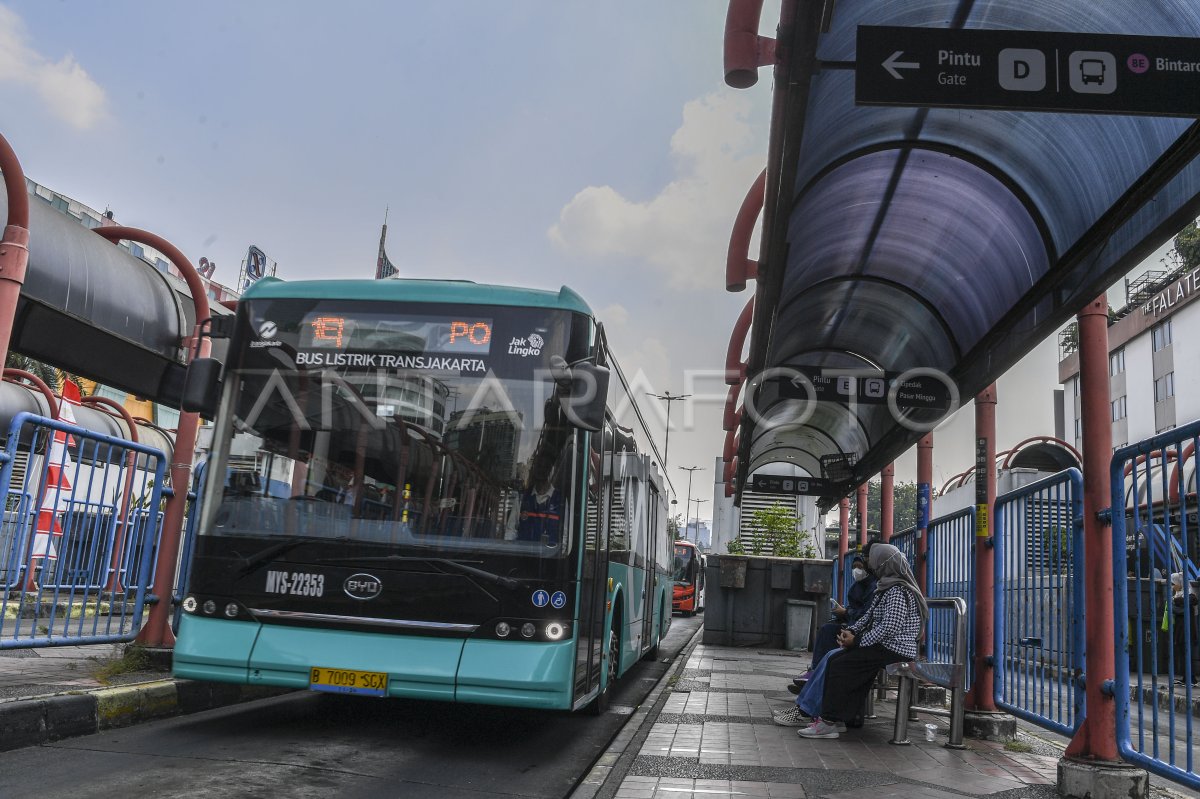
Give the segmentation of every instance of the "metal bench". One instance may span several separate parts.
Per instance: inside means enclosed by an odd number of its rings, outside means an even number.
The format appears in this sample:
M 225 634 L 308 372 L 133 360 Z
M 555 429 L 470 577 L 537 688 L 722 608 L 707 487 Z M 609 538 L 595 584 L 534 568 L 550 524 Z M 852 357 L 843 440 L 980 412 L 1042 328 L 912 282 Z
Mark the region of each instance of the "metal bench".
M 886 667 L 887 674 L 898 677 L 897 706 L 892 745 L 909 745 L 908 725 L 913 713 L 920 712 L 933 715 L 949 715 L 950 725 L 948 748 L 963 748 L 963 728 L 965 707 L 967 642 L 967 605 L 961 597 L 927 599 L 930 608 L 949 608 L 956 612 L 953 662 L 912 661 L 893 664 Z M 918 681 L 938 685 L 951 691 L 950 710 L 912 706 Z

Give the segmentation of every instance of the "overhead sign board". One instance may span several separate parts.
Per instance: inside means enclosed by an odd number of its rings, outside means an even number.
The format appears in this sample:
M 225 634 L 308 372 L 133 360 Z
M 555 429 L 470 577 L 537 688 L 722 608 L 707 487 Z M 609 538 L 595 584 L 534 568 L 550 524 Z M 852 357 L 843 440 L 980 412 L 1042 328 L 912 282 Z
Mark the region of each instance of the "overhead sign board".
M 755 493 L 821 496 L 829 496 L 836 492 L 835 484 L 829 480 L 814 478 L 773 475 L 753 475 L 751 482 L 751 491 Z
M 857 33 L 856 80 L 857 104 L 976 108 L 1181 116 L 1200 116 L 1200 39 L 1079 33 L 874 26 L 859 26 Z
M 901 410 L 921 409 L 943 411 L 949 409 L 953 400 L 947 379 L 927 374 L 914 375 L 892 372 L 878 372 L 871 374 L 843 374 L 836 370 L 824 370 L 819 368 L 787 367 L 796 374 L 779 377 L 781 396 L 788 399 L 802 399 L 847 403 L 853 401 L 863 405 L 887 405 L 890 399 Z

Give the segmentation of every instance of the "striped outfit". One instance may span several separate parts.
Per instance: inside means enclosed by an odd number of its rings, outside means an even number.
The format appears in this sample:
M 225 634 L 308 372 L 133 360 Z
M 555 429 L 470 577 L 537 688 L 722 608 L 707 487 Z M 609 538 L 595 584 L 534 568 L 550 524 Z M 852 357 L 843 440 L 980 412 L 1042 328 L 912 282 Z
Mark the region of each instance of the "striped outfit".
M 916 659 L 918 651 L 917 643 L 921 630 L 921 617 L 918 605 L 911 592 L 899 586 L 894 586 L 883 592 L 877 592 L 862 617 L 847 627 L 855 636 L 859 647 L 867 647 L 879 644 L 905 659 Z
M 830 655 L 826 665 L 827 671 L 822 693 L 820 716 L 826 722 L 850 722 L 858 716 L 865 698 L 880 668 L 891 663 L 915 659 L 917 652 L 917 640 L 922 626 L 920 608 L 912 593 L 905 588 L 895 585 L 881 592 L 877 591 L 865 614 L 848 628 L 856 637 L 856 645 Z

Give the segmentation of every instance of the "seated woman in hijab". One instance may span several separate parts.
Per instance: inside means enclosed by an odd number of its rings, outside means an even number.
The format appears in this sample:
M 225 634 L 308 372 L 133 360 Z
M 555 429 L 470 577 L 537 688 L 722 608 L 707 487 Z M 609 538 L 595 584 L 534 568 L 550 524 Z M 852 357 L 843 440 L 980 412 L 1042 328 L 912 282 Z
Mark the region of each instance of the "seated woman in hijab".
M 846 594 L 846 605 L 844 606 L 834 601 L 832 611 L 834 619 L 820 627 L 815 638 L 813 649 L 812 667 L 794 681 L 794 685 L 799 686 L 812 676 L 813 671 L 826 655 L 838 647 L 837 635 L 846 625 L 853 624 L 865 613 L 875 591 L 876 581 L 866 570 L 866 559 L 862 555 L 853 557 L 851 574 L 853 581 Z
M 877 577 L 877 587 L 871 603 L 861 618 L 839 634 L 838 639 L 841 649 L 827 656 L 819 709 L 810 725 L 797 731 L 800 736 L 808 738 L 837 738 L 845 728 L 845 722 L 857 715 L 880 668 L 891 663 L 914 660 L 917 656 L 918 644 L 928 617 L 928 608 L 905 556 L 896 547 L 886 544 L 875 544 L 868 554 L 868 570 Z

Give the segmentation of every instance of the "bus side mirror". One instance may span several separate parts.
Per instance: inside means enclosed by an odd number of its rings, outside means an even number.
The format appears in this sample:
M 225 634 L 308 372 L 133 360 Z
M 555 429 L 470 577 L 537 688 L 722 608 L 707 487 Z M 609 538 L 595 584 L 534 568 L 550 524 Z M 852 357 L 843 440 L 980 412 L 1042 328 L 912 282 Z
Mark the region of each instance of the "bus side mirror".
M 581 362 L 570 368 L 569 388 L 559 394 L 560 407 L 569 421 L 574 427 L 591 432 L 598 432 L 603 428 L 607 400 L 610 372 L 608 368 L 596 365 L 589 362 Z
M 181 409 L 185 412 L 197 413 L 208 419 L 214 418 L 219 398 L 221 383 L 222 364 L 214 358 L 197 358 L 188 365 L 181 398 Z

